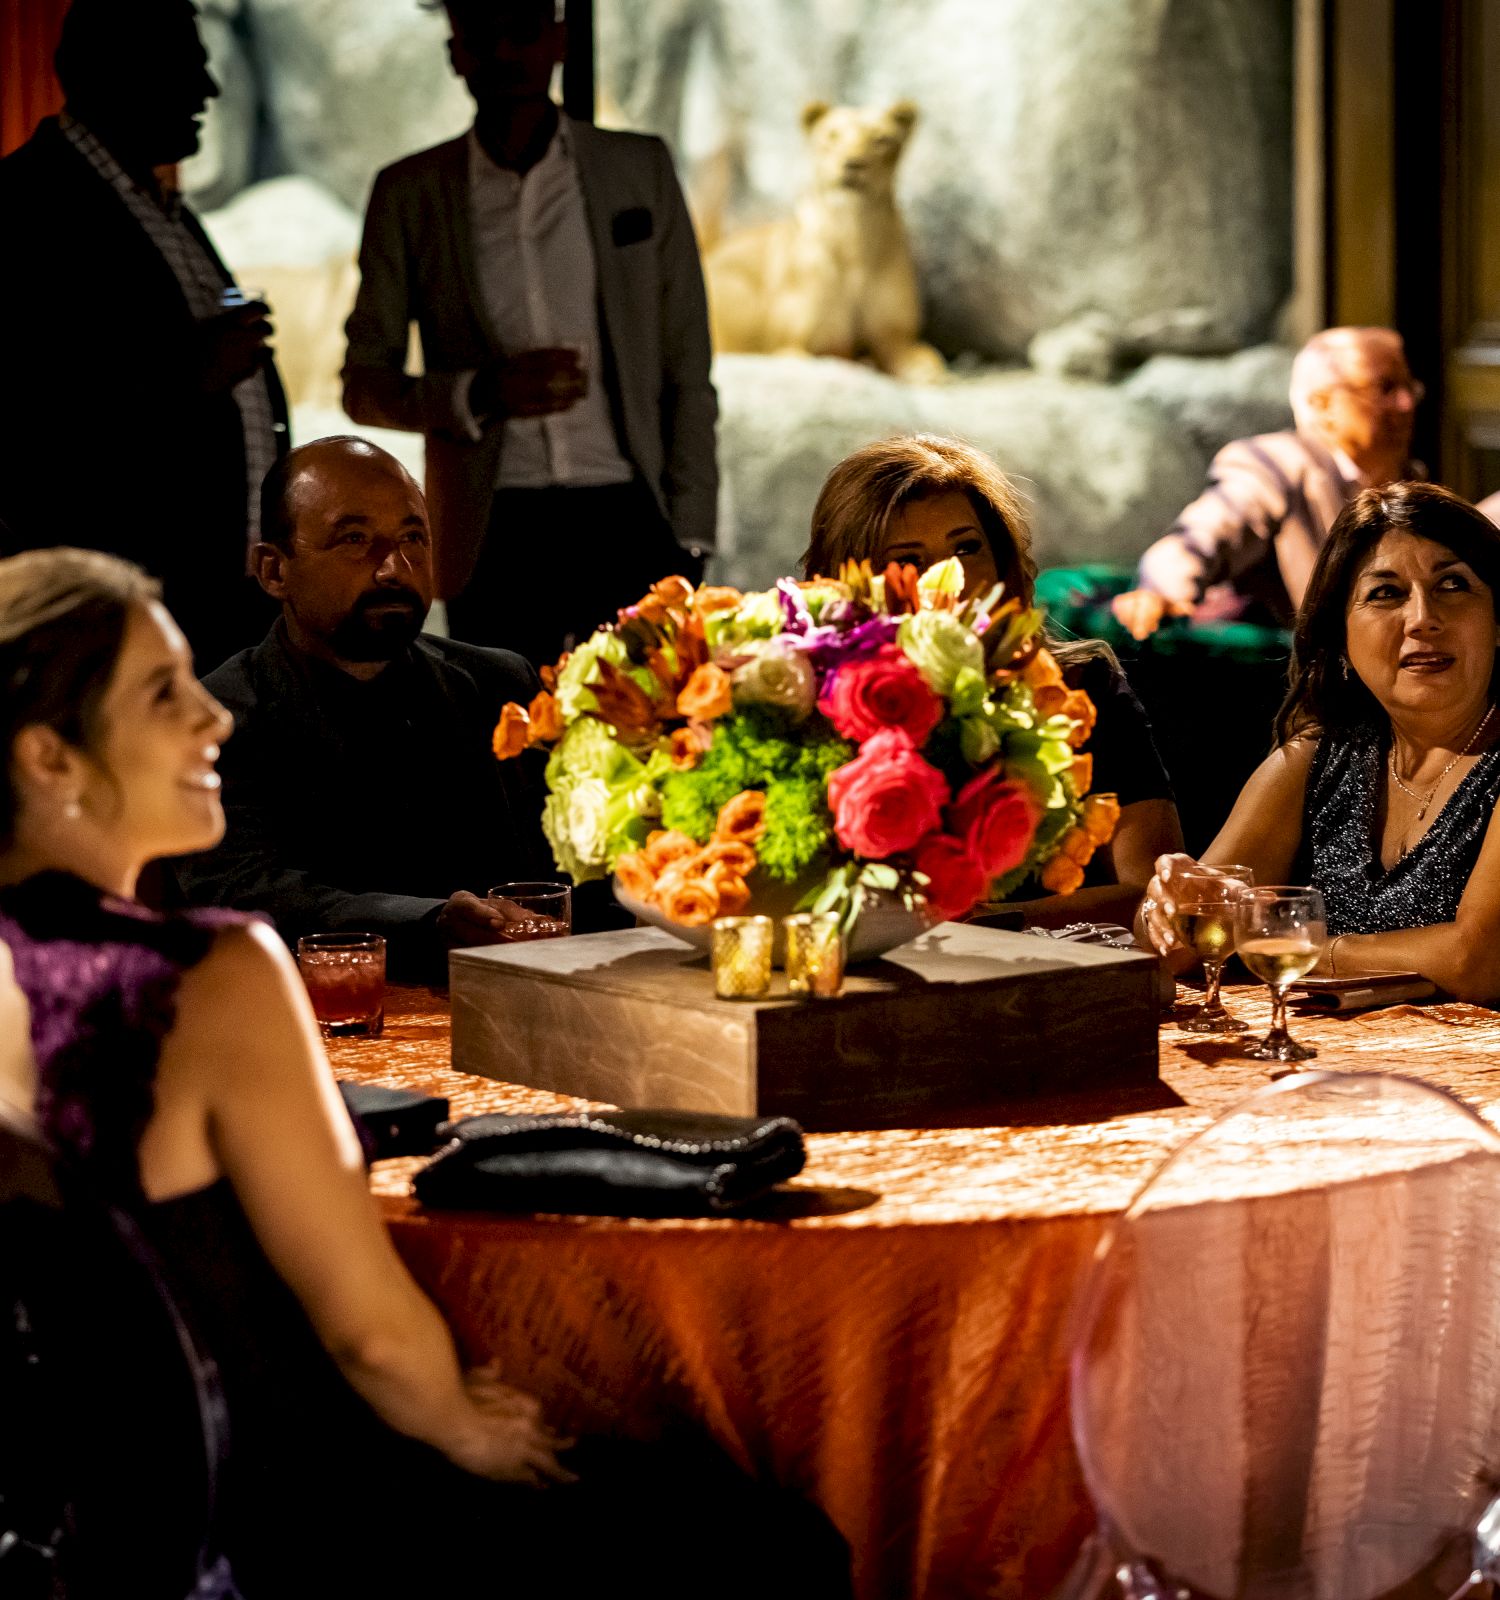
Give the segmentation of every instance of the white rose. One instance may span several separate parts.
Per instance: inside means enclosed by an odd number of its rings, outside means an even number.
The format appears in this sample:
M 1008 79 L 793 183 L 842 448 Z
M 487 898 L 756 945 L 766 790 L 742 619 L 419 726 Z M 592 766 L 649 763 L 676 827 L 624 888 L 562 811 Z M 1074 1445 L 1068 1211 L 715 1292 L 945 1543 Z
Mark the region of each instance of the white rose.
M 605 861 L 607 836 L 606 813 L 610 798 L 610 790 L 603 780 L 596 778 L 584 778 L 575 783 L 567 796 L 565 822 L 568 839 L 577 858 L 589 864 L 602 865 Z
M 801 723 L 811 715 L 816 699 L 816 674 L 803 652 L 780 649 L 763 650 L 735 671 L 732 677 L 733 698 L 737 705 L 757 703 L 769 705 L 786 712 L 794 723 Z

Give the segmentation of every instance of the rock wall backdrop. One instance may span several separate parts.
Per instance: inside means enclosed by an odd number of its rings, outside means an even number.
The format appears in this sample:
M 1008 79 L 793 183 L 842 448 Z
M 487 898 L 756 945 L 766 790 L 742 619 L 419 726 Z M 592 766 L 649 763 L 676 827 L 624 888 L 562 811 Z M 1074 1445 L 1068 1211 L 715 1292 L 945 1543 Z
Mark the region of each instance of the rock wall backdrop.
M 1132 558 L 1197 490 L 1209 454 L 1231 436 L 1285 425 L 1289 353 L 1273 343 L 1291 275 L 1291 0 L 792 0 L 596 0 L 601 122 L 656 131 L 672 142 L 701 227 L 709 234 L 786 212 L 807 177 L 799 110 L 808 99 L 875 105 L 910 97 L 922 113 L 900 171 L 900 195 L 920 273 L 930 337 L 954 368 L 949 385 L 920 391 L 850 363 L 746 356 L 719 358 L 724 577 L 761 584 L 796 563 L 818 484 L 840 454 L 883 433 L 917 427 L 962 434 L 1030 483 L 1042 562 Z M 276 311 L 279 356 L 293 393 L 297 439 L 350 427 L 337 407 L 343 319 L 352 300 L 360 209 L 379 166 L 467 127 L 472 107 L 446 64 L 444 19 L 409 0 L 201 0 L 204 34 L 222 90 L 184 184 L 242 281 L 265 287 Z M 419 467 L 420 439 L 375 435 Z

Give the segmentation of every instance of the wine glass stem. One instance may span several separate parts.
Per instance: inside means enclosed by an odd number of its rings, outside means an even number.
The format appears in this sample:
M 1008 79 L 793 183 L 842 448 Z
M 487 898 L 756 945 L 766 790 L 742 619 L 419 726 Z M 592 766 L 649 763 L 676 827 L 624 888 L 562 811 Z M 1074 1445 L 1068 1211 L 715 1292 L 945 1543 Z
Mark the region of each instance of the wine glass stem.
M 1271 985 L 1272 1006 L 1271 1033 L 1273 1037 L 1285 1036 L 1287 1032 L 1286 1010 L 1287 1000 L 1287 987 Z
M 1204 960 L 1204 969 L 1206 984 L 1204 1006 L 1205 1011 L 1215 1011 L 1220 1008 L 1220 988 L 1224 962 Z

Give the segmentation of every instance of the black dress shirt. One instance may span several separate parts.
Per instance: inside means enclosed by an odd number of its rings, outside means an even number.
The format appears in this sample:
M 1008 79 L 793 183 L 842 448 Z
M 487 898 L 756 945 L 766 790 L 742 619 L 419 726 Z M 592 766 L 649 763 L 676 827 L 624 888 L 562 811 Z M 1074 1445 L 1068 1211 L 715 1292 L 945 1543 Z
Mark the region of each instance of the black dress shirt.
M 506 701 L 527 702 L 541 688 L 533 669 L 518 655 L 424 635 L 372 680 L 362 681 L 294 649 L 280 620 L 257 648 L 238 653 L 203 681 L 234 715 L 236 728 L 219 761 L 228 832 L 217 850 L 177 863 L 177 882 L 190 902 L 267 912 L 289 944 L 311 931 L 366 931 L 387 937 L 389 968 L 396 977 L 441 977 L 446 950 L 435 922 L 445 900 L 461 888 L 478 894 L 503 881 L 556 877 L 539 827 L 543 795 L 539 759 L 529 755 L 501 764 L 491 753 L 491 733 Z

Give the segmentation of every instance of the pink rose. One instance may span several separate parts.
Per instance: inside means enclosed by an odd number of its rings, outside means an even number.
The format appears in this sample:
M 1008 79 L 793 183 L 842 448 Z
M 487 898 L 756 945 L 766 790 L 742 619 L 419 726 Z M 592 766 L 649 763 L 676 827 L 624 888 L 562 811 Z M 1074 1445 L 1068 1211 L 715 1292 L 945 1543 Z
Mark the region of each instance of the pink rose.
M 929 836 L 918 845 L 914 859 L 914 868 L 930 880 L 923 892 L 930 907 L 943 919 L 950 920 L 960 917 L 985 896 L 990 877 L 962 841 L 949 835 L 936 833 Z
M 842 665 L 825 686 L 818 707 L 843 737 L 861 742 L 886 729 L 899 729 L 908 735 L 914 747 L 920 748 L 944 716 L 944 704 L 898 646 L 886 644 L 875 655 Z
M 1018 867 L 1024 861 L 1037 825 L 1037 806 L 1027 786 L 1001 777 L 996 767 L 977 774 L 960 790 L 946 817 L 949 828 L 963 843 L 989 879 L 998 878 Z
M 949 797 L 948 785 L 940 772 L 920 757 L 905 733 L 890 728 L 867 739 L 856 759 L 833 771 L 828 778 L 828 797 L 839 842 L 855 855 L 876 861 L 909 850 L 923 837 L 939 828 L 942 807 Z

